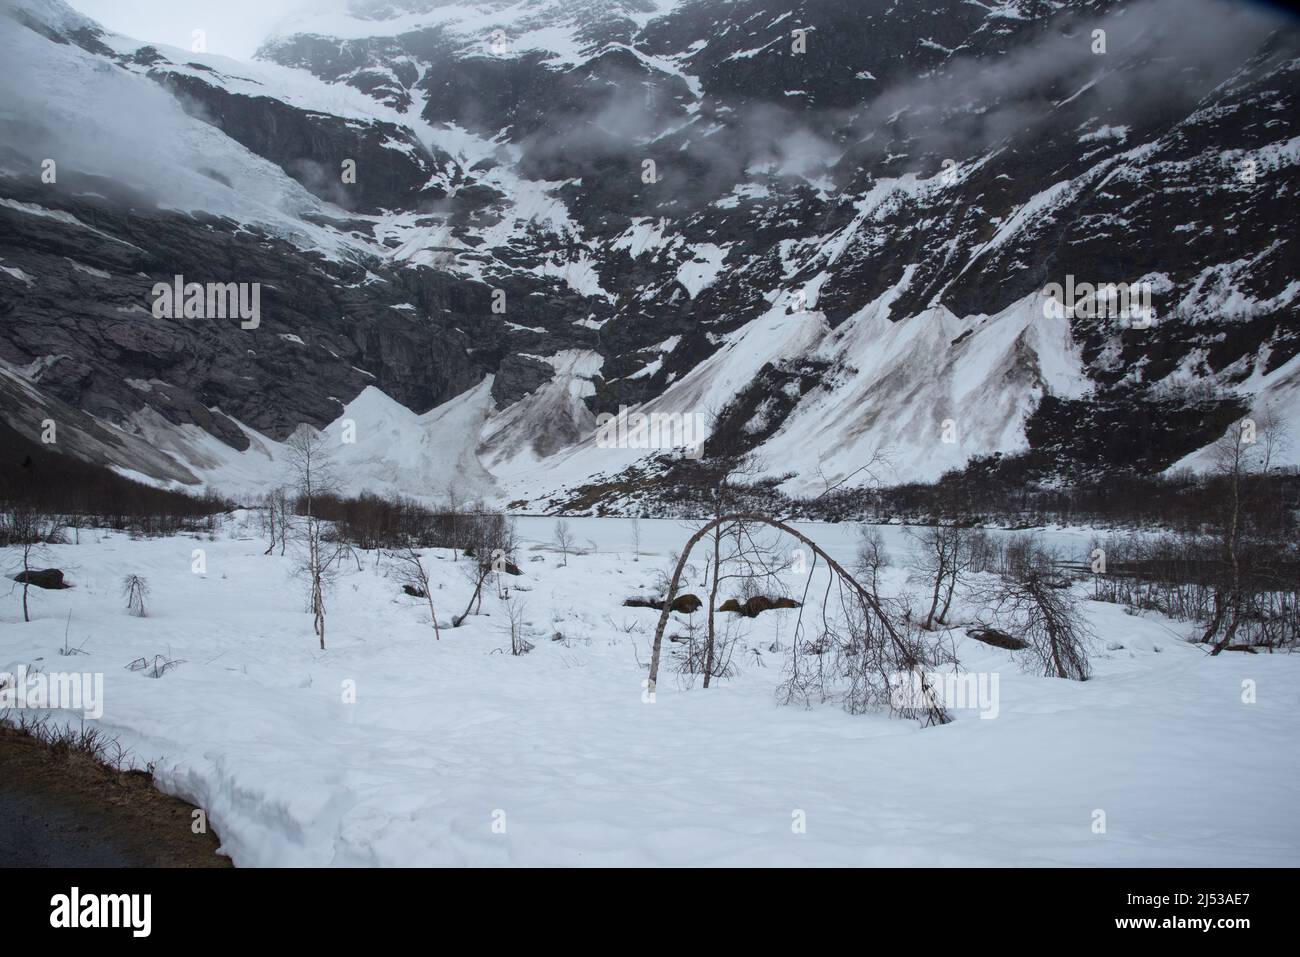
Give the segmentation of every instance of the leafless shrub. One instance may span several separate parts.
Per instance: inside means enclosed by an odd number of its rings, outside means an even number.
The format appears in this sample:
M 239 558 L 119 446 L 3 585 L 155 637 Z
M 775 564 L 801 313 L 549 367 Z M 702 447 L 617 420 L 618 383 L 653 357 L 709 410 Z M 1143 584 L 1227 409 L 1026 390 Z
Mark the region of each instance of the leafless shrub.
M 83 722 L 77 726 L 57 724 L 51 721 L 49 715 L 39 715 L 26 711 L 18 711 L 16 716 L 0 712 L 0 725 L 6 725 L 16 732 L 30 737 L 44 744 L 53 755 L 64 759 L 74 754 L 81 755 L 118 772 L 132 770 L 129 750 L 123 748 L 117 736 L 110 736 L 99 726 Z
M 69 638 L 71 615 L 71 608 L 69 610 L 65 624 L 65 642 L 63 647 L 58 651 L 59 655 L 66 657 L 89 654 L 84 649 L 84 644 L 89 640 L 89 636 L 83 641 L 82 646 L 75 647 L 71 647 L 69 643 Z
M 715 635 L 715 640 L 712 646 L 700 637 L 698 628 L 693 622 L 686 627 L 685 634 L 675 636 L 677 647 L 672 653 L 676 672 L 682 676 L 703 675 L 714 678 L 731 678 L 737 673 L 733 658 L 738 646 L 738 636 L 728 621 Z
M 122 582 L 122 596 L 126 599 L 128 612 L 135 617 L 146 617 L 146 599 L 149 594 L 149 587 L 146 579 L 139 575 L 133 573 L 125 576 Z
M 914 578 L 926 585 L 930 592 L 928 612 L 923 617 L 921 627 L 928 631 L 933 629 L 936 624 L 945 624 L 957 588 L 988 554 L 987 535 L 979 530 L 952 525 L 930 527 L 918 532 L 908 531 L 916 545 L 911 565 Z
M 1221 630 L 1240 645 L 1274 650 L 1300 647 L 1300 547 L 1244 535 L 1234 547 L 1238 570 L 1235 599 L 1230 601 L 1231 573 L 1222 560 L 1222 540 L 1218 535 L 1182 533 L 1155 536 L 1115 535 L 1096 544 L 1105 561 L 1092 575 L 1093 599 L 1124 605 L 1129 612 L 1156 611 L 1176 620 L 1200 623 L 1198 641 Z M 1210 627 L 1217 615 L 1219 622 L 1213 633 Z M 1236 623 L 1227 620 L 1230 613 Z
M 644 634 L 645 628 L 643 623 L 634 618 L 630 619 L 624 619 L 621 623 L 617 623 L 613 620 L 612 616 L 607 614 L 604 618 L 610 628 L 628 635 L 637 634 Z
M 526 604 L 517 598 L 504 601 L 507 618 L 507 628 L 510 640 L 510 648 L 512 656 L 521 656 L 533 650 L 534 646 L 524 635 L 526 608 Z
M 394 562 L 396 578 L 418 597 L 423 597 L 427 603 L 436 640 L 440 640 L 440 632 L 435 609 L 429 577 L 420 552 L 410 547 L 401 551 L 388 553 L 388 557 Z
M 988 588 L 987 598 L 990 609 L 1001 630 L 1025 643 L 1026 647 L 1014 653 L 1026 671 L 1047 676 L 1083 681 L 1090 676 L 1089 653 L 1092 637 L 1067 581 L 1062 578 L 1059 555 L 1035 541 L 1025 551 L 1024 557 Z
M 160 678 L 169 671 L 174 669 L 185 662 L 179 659 L 174 659 L 157 653 L 152 659 L 141 657 L 133 660 L 125 666 L 126 670 L 134 672 L 142 672 L 146 677 L 155 678 Z

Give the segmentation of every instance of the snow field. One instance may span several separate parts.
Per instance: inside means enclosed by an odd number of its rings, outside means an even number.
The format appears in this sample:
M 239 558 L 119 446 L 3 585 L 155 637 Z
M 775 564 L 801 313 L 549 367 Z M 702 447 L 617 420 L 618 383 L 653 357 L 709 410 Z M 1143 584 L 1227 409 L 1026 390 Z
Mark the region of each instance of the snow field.
M 188 537 L 133 541 L 123 534 L 82 530 L 80 545 L 50 546 L 48 565 L 62 568 L 76 587 L 58 592 L 32 591 L 35 622 L 23 624 L 18 595 L 0 590 L 0 671 L 35 663 L 47 670 L 105 673 L 104 730 L 119 737 L 140 765 L 155 761 L 158 786 L 206 808 L 227 852 L 239 866 L 494 865 L 1296 865 L 1300 835 L 1294 814 L 1300 659 L 1290 655 L 1206 655 L 1182 640 L 1190 626 L 1089 601 L 1096 678 L 1084 684 L 1021 675 L 1008 654 L 952 633 L 964 669 L 999 675 L 998 717 L 962 710 L 950 726 L 928 729 L 882 715 L 850 716 L 834 705 L 782 706 L 775 701 L 784 655 L 767 651 L 775 637 L 788 645 L 795 613 L 775 611 L 744 621 L 738 675 L 705 691 L 674 674 L 668 642 L 656 700 L 646 704 L 641 693 L 657 611 L 622 607 L 624 597 L 653 591 L 656 574 L 689 537 L 690 523 L 642 520 L 642 560 L 631 561 L 630 523 L 617 519 L 567 519 L 582 553 L 561 568 L 549 518 L 519 519 L 521 577 L 503 579 L 525 608 L 532 653 L 510 657 L 506 615 L 493 590 L 460 630 L 448 627 L 467 602 L 472 586 L 448 551 L 426 552 L 443 632 L 435 643 L 424 602 L 405 596 L 369 553 L 345 569 L 327 599 L 327 651 L 319 650 L 290 557 L 266 556 L 253 520 L 239 513 L 211 540 Z M 128 571 L 145 575 L 152 589 L 148 618 L 127 615 L 119 584 Z M 853 557 L 852 527 L 808 524 L 806 530 L 841 560 Z M 184 661 L 159 679 L 124 669 L 131 659 L 159 654 Z M 883 592 L 920 591 L 896 564 L 885 575 Z M 1082 550 L 1088 533 L 1058 530 L 1050 541 Z M 892 558 L 900 564 L 906 545 L 900 529 L 884 530 Z M 65 631 L 87 654 L 61 657 Z M 192 572 L 195 548 L 205 549 L 206 575 Z M 1256 682 L 1256 703 L 1242 703 L 1244 680 Z M 1093 832 L 1097 810 L 1105 812 L 1106 833 Z

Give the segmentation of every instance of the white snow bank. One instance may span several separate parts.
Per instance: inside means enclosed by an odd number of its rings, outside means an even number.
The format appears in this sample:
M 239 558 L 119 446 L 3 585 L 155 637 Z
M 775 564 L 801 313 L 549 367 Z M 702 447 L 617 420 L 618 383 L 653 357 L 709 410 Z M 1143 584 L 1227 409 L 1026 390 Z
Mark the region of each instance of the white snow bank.
M 226 851 L 238 865 L 1279 865 L 1300 864 L 1300 827 L 1295 816 L 1298 655 L 1207 656 L 1177 638 L 1186 626 L 1089 603 L 1089 618 L 1104 642 L 1124 646 L 1095 657 L 1096 678 L 1084 684 L 1021 675 L 1005 653 L 955 635 L 965 668 L 1000 674 L 999 715 L 990 721 L 966 711 L 950 726 L 921 731 L 910 721 L 775 704 L 782 657 L 767 650 L 774 638 L 789 642 L 793 619 L 783 611 L 746 622 L 739 676 L 706 691 L 664 677 L 654 704 L 643 703 L 641 683 L 655 611 L 620 607 L 624 596 L 651 588 L 654 573 L 689 532 L 677 523 L 642 521 L 642 561 L 630 562 L 629 525 L 614 519 L 569 520 L 577 540 L 597 539 L 599 554 L 571 556 L 567 568 L 535 544 L 550 537 L 550 519 L 521 522 L 523 577 L 508 582 L 525 607 L 533 653 L 511 658 L 498 600 L 435 643 L 422 602 L 405 598 L 367 554 L 365 570 L 346 569 L 329 596 L 327 651 L 318 650 L 289 557 L 265 556 L 257 534 L 138 541 L 83 529 L 81 545 L 52 546 L 51 563 L 66 570 L 75 588 L 34 594 L 34 622 L 25 625 L 12 598 L 0 605 L 0 662 L 39 662 L 47 669 L 105 673 L 103 729 L 156 768 L 161 787 L 205 807 Z M 471 588 L 448 554 L 428 553 L 440 618 L 462 611 Z M 126 572 L 142 573 L 152 586 L 148 618 L 131 618 L 122 607 L 118 584 Z M 159 653 L 184 662 L 157 680 L 123 669 L 127 661 Z M 843 558 L 851 549 L 850 529 L 822 525 L 811 530 Z M 58 657 L 70 611 L 70 642 L 89 654 Z M 1242 703 L 1242 681 L 1257 683 L 1258 703 Z M 206 575 L 191 572 L 194 549 L 206 551 Z M 1095 811 L 1105 811 L 1106 833 L 1093 833 Z M 902 588 L 902 572 L 892 572 L 884 589 Z M 798 811 L 806 818 L 806 833 L 791 828 Z

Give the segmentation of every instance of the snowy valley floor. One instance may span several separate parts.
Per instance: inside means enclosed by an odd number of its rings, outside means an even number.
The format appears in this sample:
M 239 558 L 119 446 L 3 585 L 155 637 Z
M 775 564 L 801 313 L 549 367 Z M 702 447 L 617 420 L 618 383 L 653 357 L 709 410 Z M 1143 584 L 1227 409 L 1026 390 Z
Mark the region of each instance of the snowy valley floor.
M 629 523 L 612 519 L 569 519 L 583 553 L 564 566 L 549 544 L 553 519 L 520 519 L 522 577 L 508 580 L 526 606 L 532 653 L 512 658 L 504 614 L 493 592 L 461 629 L 448 627 L 472 589 L 450 552 L 428 552 L 443 640 L 435 642 L 424 602 L 406 596 L 370 553 L 346 569 L 328 597 L 328 650 L 319 650 L 290 557 L 266 556 L 254 522 L 236 517 L 212 541 L 190 537 L 134 541 L 124 534 L 82 530 L 80 545 L 51 546 L 42 564 L 62 568 L 75 588 L 31 592 L 34 622 L 22 623 L 20 589 L 0 589 L 0 672 L 36 664 L 46 671 L 104 672 L 103 729 L 131 750 L 139 766 L 155 761 L 158 786 L 207 810 L 228 854 L 238 866 L 322 865 L 1300 865 L 1300 830 L 1293 799 L 1300 777 L 1300 656 L 1229 654 L 1213 659 L 1184 640 L 1192 626 L 1088 601 L 1096 641 L 1093 680 L 1084 684 L 1022 675 L 1008 654 L 953 632 L 963 669 L 999 674 L 998 717 L 962 710 L 950 726 L 927 729 L 885 715 L 851 716 L 836 706 L 781 706 L 774 698 L 785 656 L 767 648 L 790 637 L 794 612 L 770 612 L 747 622 L 736 677 L 707 690 L 688 686 L 666 659 L 655 703 L 641 697 L 657 611 L 622 607 L 625 597 L 652 592 L 658 572 L 689 535 L 688 523 L 643 520 L 641 561 L 632 562 Z M 119 592 L 127 573 L 144 575 L 151 588 L 148 618 L 130 617 Z M 838 558 L 853 558 L 851 526 L 804 526 Z M 907 589 L 902 532 L 886 530 L 894 562 L 881 591 Z M 129 661 L 159 654 L 182 662 L 158 679 L 125 669 Z M 1086 552 L 1085 533 L 1056 532 L 1058 542 Z M 206 552 L 206 575 L 192 572 L 194 548 Z M 15 550 L 0 550 L 0 565 L 11 575 Z M 1256 703 L 1242 702 L 1247 679 L 1256 687 Z M 61 656 L 66 641 L 88 654 Z

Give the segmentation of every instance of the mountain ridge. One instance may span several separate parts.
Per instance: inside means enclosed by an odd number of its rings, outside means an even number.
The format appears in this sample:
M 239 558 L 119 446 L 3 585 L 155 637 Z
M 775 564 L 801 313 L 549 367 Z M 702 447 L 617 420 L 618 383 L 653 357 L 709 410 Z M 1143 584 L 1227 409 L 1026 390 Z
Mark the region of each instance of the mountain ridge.
M 75 125 L 81 100 L 152 118 L 114 134 L 112 115 L 95 150 L 16 98 L 0 175 L 1 416 L 26 435 L 51 415 L 71 423 L 71 453 L 97 456 L 159 482 L 253 491 L 273 480 L 278 446 L 300 422 L 391 436 L 392 457 L 342 450 L 356 484 L 436 497 L 458 470 L 475 490 L 501 501 L 564 503 L 567 494 L 624 473 L 668 482 L 680 452 L 600 448 L 594 419 L 620 409 L 709 416 L 705 459 L 752 451 L 787 494 L 811 494 L 879 455 L 890 461 L 885 482 L 926 480 L 994 454 L 1024 458 L 1030 482 L 1198 464 L 1197 452 L 1252 406 L 1294 416 L 1297 405 L 1295 296 L 1296 86 L 1300 38 L 1294 22 L 1245 5 L 1199 4 L 1224 18 L 1213 43 L 1161 2 L 846 3 L 833 0 L 721 3 L 529 4 L 524 19 L 500 20 L 502 4 L 375 3 L 353 39 L 301 33 L 269 41 L 250 64 L 118 38 L 53 0 L 19 0 L 4 44 L 14 61 L 51 76 Z M 160 325 L 147 314 L 147 290 L 156 278 L 214 272 L 222 278 L 264 282 L 266 322 L 251 334 L 232 326 Z M 1045 315 L 1043 288 L 1068 276 L 1095 283 L 1149 283 L 1158 319 L 1151 328 Z M 183 145 L 147 182 L 133 182 L 141 141 Z M 444 447 L 451 471 L 395 450 Z M 60 160 L 59 184 L 39 182 L 40 150 Z M 355 160 L 357 184 L 340 182 L 334 170 Z M 1094 29 L 1106 30 L 1107 53 L 1095 53 Z

